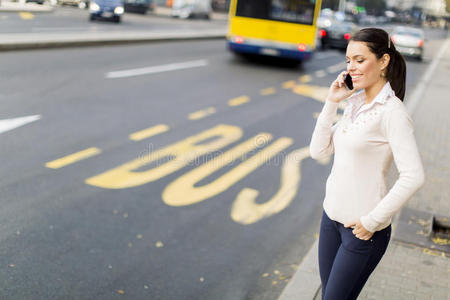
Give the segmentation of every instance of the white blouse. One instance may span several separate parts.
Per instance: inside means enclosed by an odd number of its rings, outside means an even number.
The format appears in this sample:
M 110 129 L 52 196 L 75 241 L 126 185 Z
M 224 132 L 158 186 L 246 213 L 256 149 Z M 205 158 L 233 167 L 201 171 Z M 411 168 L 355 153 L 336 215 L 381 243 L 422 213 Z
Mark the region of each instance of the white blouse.
M 363 90 L 349 97 L 342 117 L 333 127 L 333 122 L 336 118 L 339 104 L 326 100 L 315 127 L 310 144 L 310 154 L 313 159 L 322 159 L 334 154 L 334 161 L 331 172 L 326 183 L 326 193 L 323 205 L 324 210 L 330 218 L 343 224 L 359 220 L 366 229 L 372 232 L 381 230 L 391 224 L 393 216 L 402 206 L 424 183 L 424 172 L 413 131 L 413 123 L 402 101 L 396 97 L 388 81 L 383 88 L 371 103 L 365 104 L 365 94 Z M 388 192 L 386 188 L 385 177 L 391 165 L 393 158 L 399 172 L 399 177 L 392 188 Z

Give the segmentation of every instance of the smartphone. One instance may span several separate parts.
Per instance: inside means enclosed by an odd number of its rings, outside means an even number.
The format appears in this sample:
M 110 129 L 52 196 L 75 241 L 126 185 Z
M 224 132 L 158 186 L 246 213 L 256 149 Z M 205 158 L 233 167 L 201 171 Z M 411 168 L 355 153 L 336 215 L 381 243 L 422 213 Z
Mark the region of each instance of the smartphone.
M 353 90 L 354 86 L 353 88 L 352 76 L 351 78 L 350 74 L 347 74 L 345 77 L 344 82 L 346 86 L 349 90 Z

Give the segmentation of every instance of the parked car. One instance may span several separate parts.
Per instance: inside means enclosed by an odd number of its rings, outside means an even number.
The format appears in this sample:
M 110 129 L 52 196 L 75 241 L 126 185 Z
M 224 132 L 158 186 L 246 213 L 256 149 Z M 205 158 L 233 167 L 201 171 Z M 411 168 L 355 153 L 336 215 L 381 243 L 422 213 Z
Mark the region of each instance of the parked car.
M 155 7 L 155 1 L 153 0 L 124 0 L 124 8 L 125 12 L 134 12 L 144 14 L 146 14 L 148 10 L 149 10 L 153 11 Z
M 202 17 L 209 19 L 212 12 L 211 0 L 173 0 L 172 11 L 172 16 L 181 18 Z
M 90 3 L 90 20 L 92 21 L 98 19 L 104 18 L 113 20 L 114 22 L 119 23 L 124 12 L 124 8 L 122 0 L 92 0 Z
M 391 35 L 391 39 L 395 46 L 397 50 L 401 53 L 406 56 L 411 56 L 421 60 L 423 56 L 424 40 L 425 39 L 423 30 L 417 28 L 401 26 L 397 26 L 393 31 Z
M 344 21 L 344 22 L 335 21 L 331 21 L 331 25 L 327 27 L 319 28 L 319 37 L 322 50 L 330 47 L 335 48 L 346 49 L 348 42 L 351 37 L 359 28 L 353 23 Z

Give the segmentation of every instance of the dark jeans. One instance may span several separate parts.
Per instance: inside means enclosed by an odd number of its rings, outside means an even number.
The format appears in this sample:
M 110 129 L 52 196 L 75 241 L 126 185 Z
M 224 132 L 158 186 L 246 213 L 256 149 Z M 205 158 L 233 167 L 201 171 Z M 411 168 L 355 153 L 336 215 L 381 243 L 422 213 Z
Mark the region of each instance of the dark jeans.
M 369 240 L 362 240 L 356 237 L 352 232 L 352 228 L 345 228 L 344 224 L 331 220 L 323 210 L 323 213 L 320 227 L 319 244 L 319 266 L 322 285 L 322 300 L 352 300 L 357 298 L 367 280 L 381 259 L 385 252 L 389 243 L 391 232 L 391 225 L 380 231 L 376 231 Z

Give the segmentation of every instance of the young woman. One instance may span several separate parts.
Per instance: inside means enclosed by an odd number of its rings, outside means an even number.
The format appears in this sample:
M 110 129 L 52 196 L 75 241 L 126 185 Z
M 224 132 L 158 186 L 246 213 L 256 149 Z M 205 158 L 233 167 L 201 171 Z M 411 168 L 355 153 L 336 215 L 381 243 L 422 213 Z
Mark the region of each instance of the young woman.
M 367 28 L 359 31 L 351 39 L 346 50 L 347 70 L 342 72 L 331 85 L 327 99 L 319 116 L 311 139 L 310 150 L 312 159 L 322 159 L 334 154 L 334 163 L 326 184 L 326 195 L 324 200 L 319 239 L 319 266 L 322 285 L 322 300 L 348 300 L 357 298 L 367 280 L 383 256 L 390 240 L 392 217 L 401 207 L 424 183 L 424 172 L 413 132 L 413 123 L 402 101 L 405 95 L 406 64 L 403 58 L 392 43 L 389 36 L 383 29 Z M 400 177 L 388 192 L 385 185 L 385 176 L 394 158 Z M 347 101 L 342 118 L 333 126 L 339 104 L 343 100 Z M 354 90 L 347 89 L 344 83 L 344 77 L 349 73 L 352 78 Z

